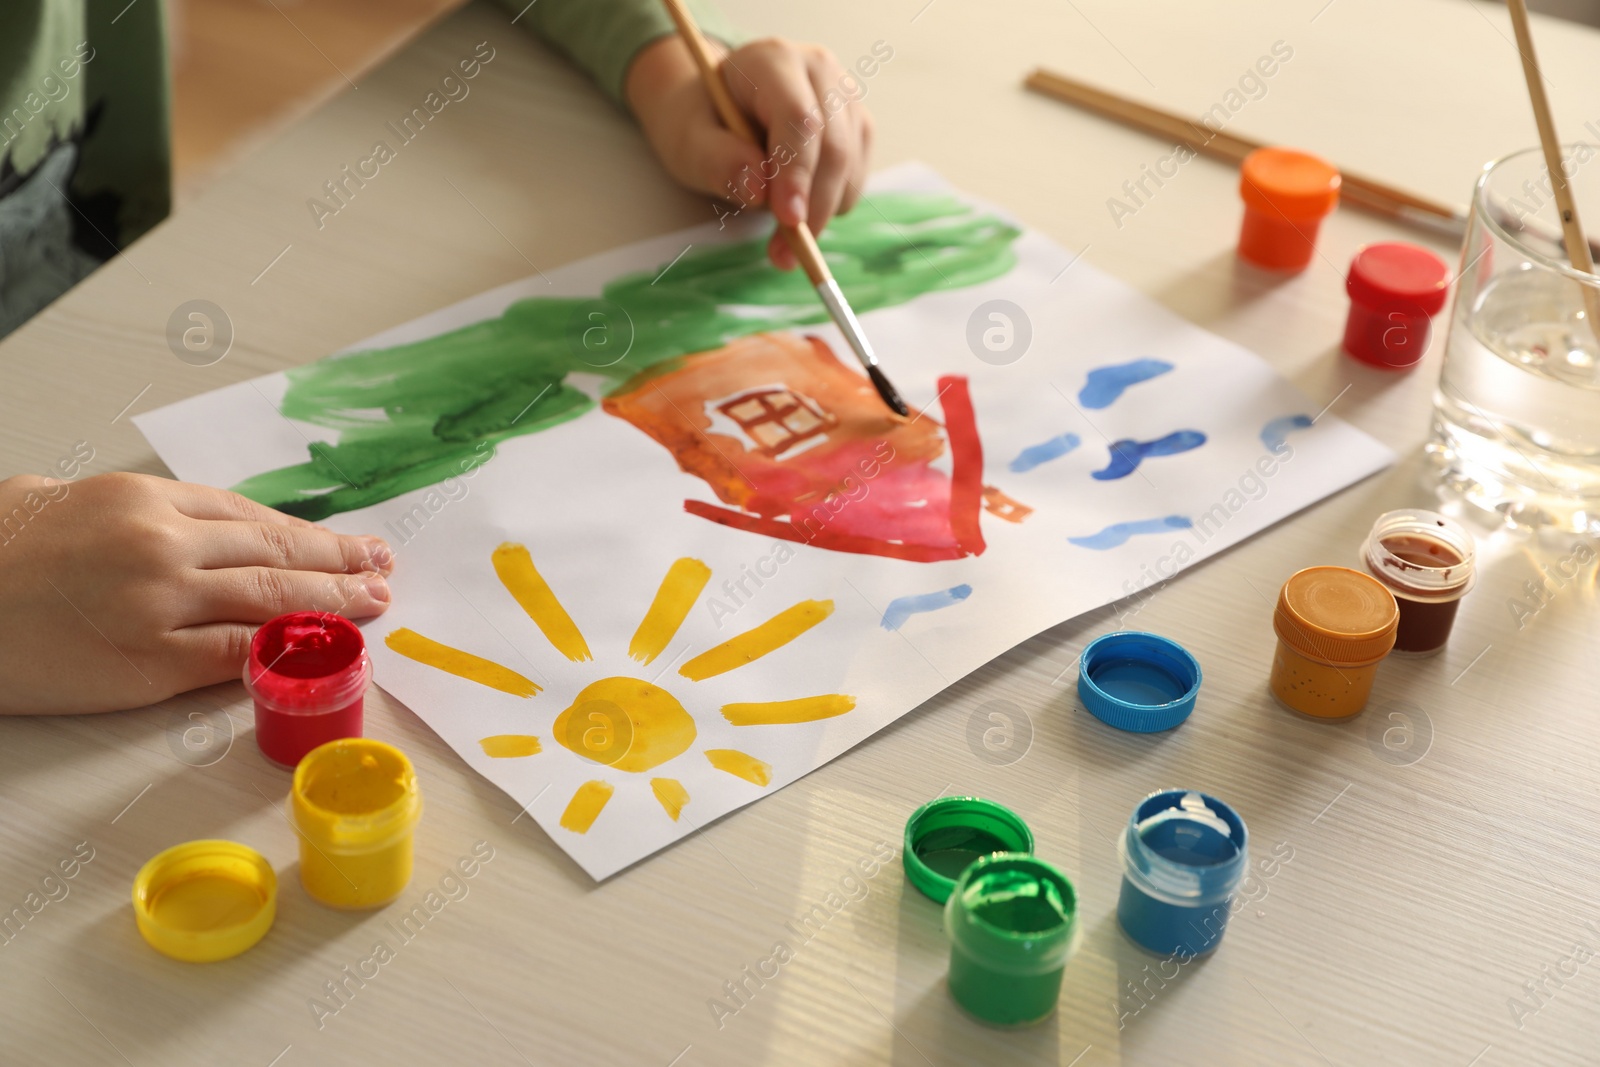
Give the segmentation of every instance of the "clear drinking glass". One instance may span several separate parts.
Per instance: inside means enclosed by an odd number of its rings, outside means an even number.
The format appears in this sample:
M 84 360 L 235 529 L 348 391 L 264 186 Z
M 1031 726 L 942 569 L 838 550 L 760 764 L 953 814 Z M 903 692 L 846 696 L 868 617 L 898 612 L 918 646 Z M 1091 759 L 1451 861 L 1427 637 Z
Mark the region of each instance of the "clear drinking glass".
M 1435 405 L 1433 432 L 1428 450 L 1442 468 L 1445 482 L 1475 505 L 1499 512 L 1518 523 L 1579 532 L 1600 527 L 1600 325 L 1586 313 L 1586 293 L 1600 299 L 1600 277 L 1572 269 L 1566 256 L 1548 173 L 1540 149 L 1530 148 L 1488 165 L 1476 185 Z M 1586 144 L 1563 145 L 1563 157 L 1577 207 L 1593 250 L 1600 232 L 1600 148 Z

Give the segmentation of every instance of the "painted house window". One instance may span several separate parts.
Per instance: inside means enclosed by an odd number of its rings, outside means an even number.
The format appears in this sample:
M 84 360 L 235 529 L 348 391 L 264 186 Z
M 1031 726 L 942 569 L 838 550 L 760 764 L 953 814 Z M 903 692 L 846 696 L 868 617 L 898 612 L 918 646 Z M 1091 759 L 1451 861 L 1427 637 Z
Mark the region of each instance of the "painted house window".
M 717 405 L 717 410 L 735 422 L 762 454 L 776 457 L 805 441 L 827 433 L 836 423 L 836 418 L 820 409 L 815 402 L 784 389 L 765 389 L 740 395 Z

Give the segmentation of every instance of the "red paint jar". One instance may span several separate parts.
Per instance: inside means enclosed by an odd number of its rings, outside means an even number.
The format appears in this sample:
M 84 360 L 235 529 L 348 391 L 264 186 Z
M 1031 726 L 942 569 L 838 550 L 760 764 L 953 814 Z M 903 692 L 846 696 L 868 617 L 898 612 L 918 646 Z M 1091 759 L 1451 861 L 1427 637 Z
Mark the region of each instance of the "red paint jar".
M 256 741 L 265 759 L 279 766 L 292 770 L 306 753 L 329 741 L 363 736 L 363 697 L 372 672 L 361 631 L 347 619 L 332 613 L 308 611 L 285 614 L 264 624 L 253 637 L 243 679 L 255 702 Z
M 1417 508 L 1387 512 L 1378 518 L 1361 552 L 1367 570 L 1391 591 L 1399 608 L 1400 614 L 1393 652 L 1417 657 L 1435 654 L 1447 644 L 1461 599 L 1471 588 L 1475 579 L 1475 544 L 1471 533 L 1449 517 Z
M 1445 306 L 1449 286 L 1449 267 L 1429 250 L 1401 242 L 1384 242 L 1363 247 L 1353 259 L 1345 283 L 1351 302 L 1343 343 L 1345 350 L 1357 360 L 1386 369 L 1407 369 L 1421 361 L 1429 345 L 1432 318 Z

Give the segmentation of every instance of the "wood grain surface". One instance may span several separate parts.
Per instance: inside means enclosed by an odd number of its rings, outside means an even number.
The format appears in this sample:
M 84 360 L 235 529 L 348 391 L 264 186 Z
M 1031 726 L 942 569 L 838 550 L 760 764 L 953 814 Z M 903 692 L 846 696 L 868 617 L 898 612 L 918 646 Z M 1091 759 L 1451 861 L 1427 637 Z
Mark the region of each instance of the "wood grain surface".
M 1344 266 L 1362 243 L 1399 237 L 1448 248 L 1352 212 L 1328 220 L 1311 270 L 1285 281 L 1236 268 L 1237 174 L 1207 159 L 1191 160 L 1117 224 L 1106 204 L 1172 148 L 1022 90 L 1023 74 L 1044 65 L 1188 115 L 1239 96 L 1229 122 L 1448 202 L 1464 201 L 1482 163 L 1535 142 L 1504 9 L 1456 0 L 1115 0 L 768 4 L 724 0 L 743 27 L 828 43 L 849 65 L 882 40 L 894 54 L 865 84 L 881 130 L 879 164 L 919 158 L 1193 321 L 1258 351 L 1313 399 L 1399 450 L 1401 463 L 1133 601 L 1079 618 L 1026 642 L 823 769 L 597 886 L 503 795 L 468 769 L 406 708 L 373 690 L 367 728 L 413 756 L 425 796 L 414 883 L 388 912 L 348 915 L 313 905 L 298 885 L 285 775 L 260 759 L 237 682 L 119 715 L 0 721 L 0 912 L 45 900 L 0 941 L 0 1062 L 23 1064 L 717 1064 L 1582 1065 L 1596 1062 L 1600 962 L 1579 963 L 1573 945 L 1599 950 L 1595 566 L 1515 609 L 1575 540 L 1480 528 L 1483 571 L 1440 658 L 1385 664 L 1366 714 L 1335 726 L 1292 717 L 1266 695 L 1271 598 L 1286 575 L 1310 563 L 1349 563 L 1376 513 L 1434 502 L 1422 458 L 1445 323 L 1422 367 L 1396 376 L 1340 357 Z M 100 470 L 165 471 L 126 415 L 312 359 L 489 287 L 712 217 L 708 202 L 671 186 L 631 123 L 560 58 L 480 3 L 455 13 L 239 165 L 171 219 L 0 345 L 0 475 L 42 470 L 87 440 Z M 1025 814 L 1045 855 L 1077 880 L 1084 932 L 1054 1019 L 1020 1033 L 981 1028 L 949 1001 L 940 910 L 904 885 L 897 856 L 906 814 L 941 791 L 989 795 Z M 1258 855 L 1279 847 L 1293 858 L 1253 887 L 1217 954 L 1175 969 L 1129 944 L 1116 926 L 1117 834 L 1139 796 L 1172 784 L 1209 790 L 1243 813 Z M 128 904 L 133 873 L 163 847 L 208 835 L 248 842 L 272 860 L 282 880 L 277 925 L 253 951 L 214 966 L 176 964 L 142 944 Z M 1115 733 L 1076 707 L 1074 659 L 1087 640 L 1120 626 L 1156 630 L 1187 645 L 1206 672 L 1197 712 L 1178 730 L 1156 737 Z M 496 50 L 464 101 L 454 102 L 319 229 L 306 203 L 484 40 Z M 1535 19 L 1556 118 L 1570 138 L 1600 119 L 1600 33 Z M 167 318 L 191 298 L 222 306 L 236 335 L 225 359 L 195 368 L 168 349 Z M 405 943 L 388 929 L 483 840 L 494 856 Z M 1010 717 L 1018 747 L 991 751 L 980 740 L 996 709 Z M 1278 40 L 1294 52 L 1269 78 L 1240 83 Z M 49 894 L 40 886 L 85 841 L 93 856 Z M 227 714 L 232 748 L 190 732 Z M 1028 359 L 1051 359 L 1071 338 L 1036 338 Z M 380 940 L 394 958 L 359 975 Z

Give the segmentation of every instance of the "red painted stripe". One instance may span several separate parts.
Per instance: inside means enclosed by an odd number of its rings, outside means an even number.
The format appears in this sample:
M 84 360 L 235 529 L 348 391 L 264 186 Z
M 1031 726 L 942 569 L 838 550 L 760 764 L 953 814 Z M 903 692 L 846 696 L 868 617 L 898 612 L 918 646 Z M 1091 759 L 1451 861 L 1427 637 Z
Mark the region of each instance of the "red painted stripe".
M 952 459 L 950 506 L 950 522 L 954 536 L 966 554 L 981 555 L 986 547 L 980 528 L 979 513 L 982 502 L 983 455 L 966 378 L 959 376 L 944 376 L 937 382 Z
M 686 512 L 732 528 L 836 551 L 875 555 L 915 562 L 931 562 L 961 558 L 968 553 L 961 547 L 948 547 L 901 544 L 858 536 L 823 532 L 808 538 L 787 522 L 752 515 L 696 500 L 685 500 L 684 507 Z

